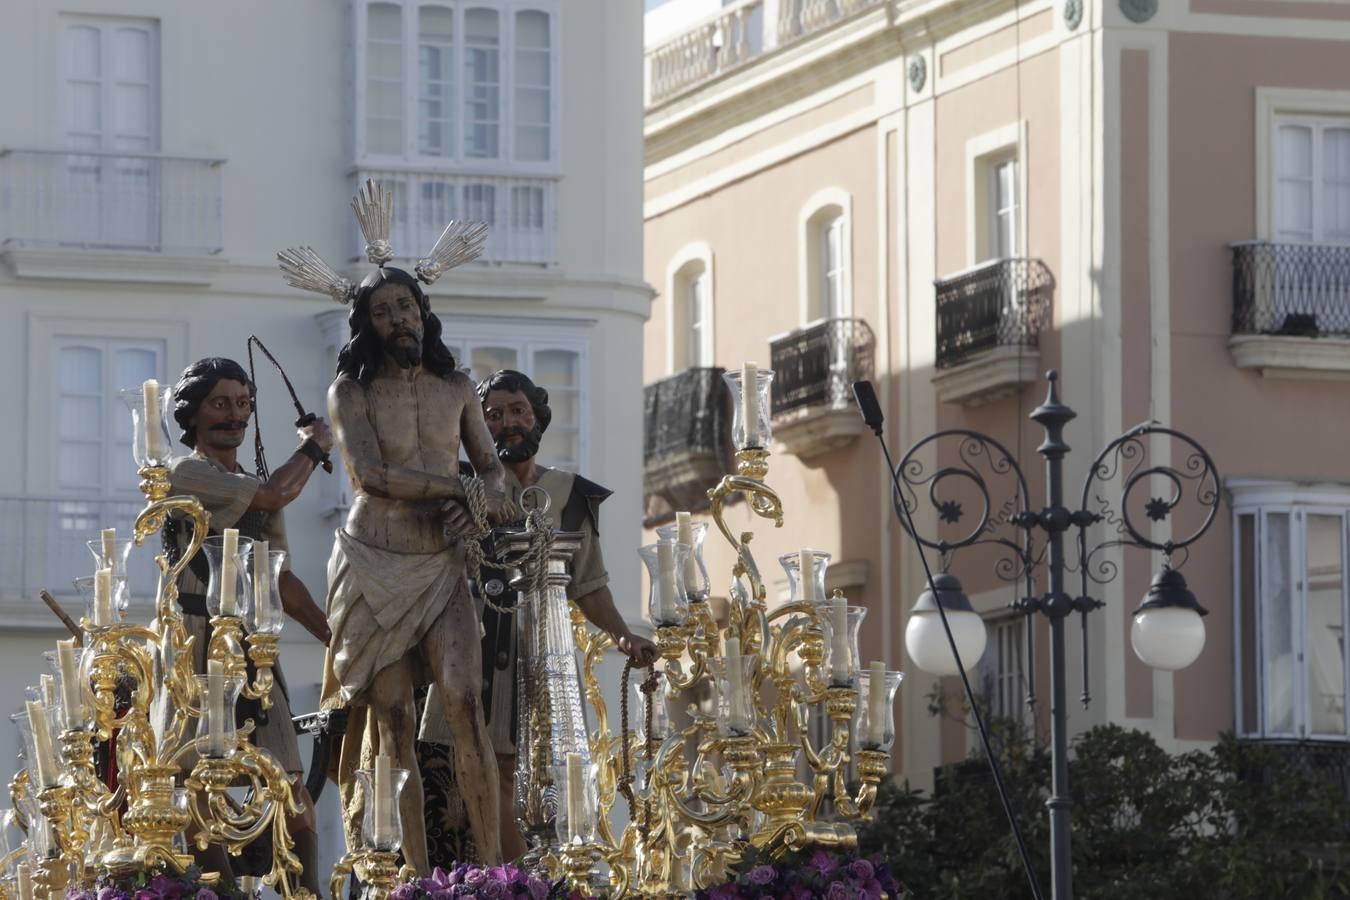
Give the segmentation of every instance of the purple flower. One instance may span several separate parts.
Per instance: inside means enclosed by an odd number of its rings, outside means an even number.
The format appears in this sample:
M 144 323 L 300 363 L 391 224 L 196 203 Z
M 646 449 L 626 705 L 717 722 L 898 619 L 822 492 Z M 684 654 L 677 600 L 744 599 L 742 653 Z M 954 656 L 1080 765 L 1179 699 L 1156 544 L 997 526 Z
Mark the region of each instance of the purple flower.
M 863 900 L 882 900 L 884 893 L 883 888 L 880 882 L 874 878 L 870 878 L 861 881 L 858 887 L 858 891 L 859 897 Z
M 135 891 L 134 900 L 161 900 L 160 896 L 149 890 L 142 889 Z
M 549 885 L 543 880 L 534 876 L 529 876 L 527 882 L 527 888 L 529 896 L 534 900 L 545 900 L 549 892 Z
M 770 884 L 776 879 L 778 874 L 775 868 L 770 865 L 761 865 L 755 867 L 750 871 L 748 876 L 750 881 L 755 885 L 764 886 Z
M 848 868 L 849 873 L 852 878 L 859 881 L 866 881 L 874 878 L 874 868 L 868 860 L 860 858 L 852 862 Z
M 817 849 L 812 856 L 808 864 L 810 868 L 815 870 L 821 876 L 828 876 L 834 872 L 838 868 L 837 864 L 826 851 Z
M 464 873 L 461 880 L 463 884 L 475 889 L 485 884 L 488 880 L 488 875 L 482 868 L 468 868 Z
M 91 891 L 84 889 L 78 889 L 72 888 L 66 892 L 66 900 L 94 900 L 94 895 Z
M 177 900 L 186 893 L 186 888 L 182 883 L 164 874 L 158 874 L 151 879 L 148 886 L 149 890 L 165 900 Z
M 391 891 L 389 896 L 390 900 L 412 900 L 416 897 L 417 891 L 417 886 L 410 884 L 400 884 Z
M 99 889 L 97 896 L 97 900 L 123 900 L 126 895 L 110 886 L 104 886 Z
M 813 900 L 814 895 L 811 889 L 805 885 L 797 884 L 790 887 L 786 895 L 786 900 Z
M 498 880 L 488 880 L 477 890 L 476 895 L 487 900 L 507 900 L 510 896 L 510 891 L 506 884 Z
M 712 888 L 709 892 L 709 900 L 739 900 L 740 895 L 738 889 L 734 883 L 726 883 Z
M 837 881 L 832 881 L 825 894 L 826 900 L 851 900 L 851 893 L 849 889 L 843 882 Z
M 215 891 L 206 887 L 201 887 L 196 893 L 195 900 L 219 900 L 218 896 Z

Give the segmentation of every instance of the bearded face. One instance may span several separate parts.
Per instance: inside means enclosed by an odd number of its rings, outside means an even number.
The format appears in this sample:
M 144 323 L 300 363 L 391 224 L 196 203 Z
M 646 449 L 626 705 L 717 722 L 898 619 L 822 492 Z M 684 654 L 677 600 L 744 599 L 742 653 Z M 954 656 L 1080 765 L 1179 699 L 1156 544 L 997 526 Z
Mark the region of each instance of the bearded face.
M 412 290 L 406 286 L 395 282 L 389 282 L 379 287 L 373 294 L 370 303 L 370 315 L 372 327 L 379 338 L 385 352 L 403 369 L 411 369 L 420 365 L 422 360 L 423 326 L 420 305 Z
M 489 392 L 484 402 L 484 416 L 497 450 L 499 458 L 505 463 L 519 463 L 533 458 L 538 452 L 543 433 L 538 423 L 532 406 L 523 392 L 495 390 Z

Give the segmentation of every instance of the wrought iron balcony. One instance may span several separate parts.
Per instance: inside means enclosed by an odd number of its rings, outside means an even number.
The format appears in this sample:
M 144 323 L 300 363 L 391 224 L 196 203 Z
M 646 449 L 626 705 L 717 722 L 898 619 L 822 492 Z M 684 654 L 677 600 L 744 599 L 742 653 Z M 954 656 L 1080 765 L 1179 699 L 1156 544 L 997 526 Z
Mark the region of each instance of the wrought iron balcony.
M 1233 334 L 1238 335 L 1270 335 L 1313 338 L 1331 336 L 1350 337 L 1350 246 L 1306 244 L 1280 244 L 1261 241 L 1233 244 Z
M 880 4 L 884 0 L 782 0 L 771 6 L 760 0 L 741 0 L 726 6 L 716 14 L 668 41 L 649 50 L 646 55 L 649 83 L 649 106 L 661 103 L 716 77 L 748 65 L 768 50 L 796 42 Z M 766 9 L 778 9 L 777 18 L 766 16 Z
M 1273 787 L 1284 777 L 1292 776 L 1311 781 L 1338 791 L 1350 801 L 1350 743 L 1338 740 L 1306 740 L 1251 738 L 1239 738 L 1238 744 L 1242 752 L 1240 776 L 1243 780 Z
M 179 157 L 153 153 L 81 150 L 4 149 L 0 151 L 0 245 L 135 251 L 183 255 L 219 254 L 222 249 L 222 213 L 221 160 Z
M 644 479 L 645 519 L 649 523 L 667 518 L 677 510 L 694 510 L 707 508 L 706 490 L 729 469 L 731 424 L 729 392 L 722 378 L 722 368 L 692 368 L 645 386 L 644 391 Z
M 807 327 L 772 339 L 770 343 L 771 366 L 775 374 L 771 405 L 772 416 L 776 419 L 802 409 L 814 408 L 841 409 L 853 403 L 851 383 L 872 378 L 875 343 L 872 331 L 863 319 L 824 319 Z
M 981 355 L 1002 347 L 1037 349 L 1040 332 L 1049 319 L 1055 283 L 1052 273 L 1041 260 L 1033 258 L 1011 258 L 988 262 L 935 282 L 937 325 L 936 369 L 949 369 L 972 361 Z
M 558 179 L 554 177 L 455 174 L 415 169 L 363 169 L 356 171 L 356 185 L 371 177 L 395 192 L 395 218 L 391 230 L 391 244 L 401 257 L 414 260 L 431 248 L 449 220 L 456 219 L 485 222 L 491 227 L 480 262 L 502 264 L 552 265 L 558 263 Z M 354 258 L 364 259 L 364 238 L 353 228 Z

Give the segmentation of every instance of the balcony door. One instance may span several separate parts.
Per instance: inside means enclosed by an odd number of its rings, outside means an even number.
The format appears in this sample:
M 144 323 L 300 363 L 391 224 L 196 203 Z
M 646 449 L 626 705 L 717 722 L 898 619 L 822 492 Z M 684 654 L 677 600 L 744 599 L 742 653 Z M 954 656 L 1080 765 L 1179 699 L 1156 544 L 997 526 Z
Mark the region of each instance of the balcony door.
M 68 19 L 63 33 L 64 117 L 66 150 L 62 191 L 63 222 L 57 232 L 65 244 L 105 248 L 157 250 L 160 245 L 160 178 L 154 154 L 159 148 L 159 46 L 157 25 L 152 20 Z
M 132 429 L 130 416 L 119 395 L 122 389 L 139 387 L 147 378 L 165 379 L 165 346 L 163 341 L 78 337 L 57 337 L 52 356 L 56 364 L 52 413 L 52 495 L 42 503 L 48 506 L 46 583 L 56 593 L 69 594 L 73 577 L 92 574 L 93 559 L 84 542 L 97 537 L 100 528 L 117 527 L 120 536 L 130 536 L 132 523 L 143 506 L 131 445 Z M 136 596 L 144 596 L 153 585 L 132 583 Z

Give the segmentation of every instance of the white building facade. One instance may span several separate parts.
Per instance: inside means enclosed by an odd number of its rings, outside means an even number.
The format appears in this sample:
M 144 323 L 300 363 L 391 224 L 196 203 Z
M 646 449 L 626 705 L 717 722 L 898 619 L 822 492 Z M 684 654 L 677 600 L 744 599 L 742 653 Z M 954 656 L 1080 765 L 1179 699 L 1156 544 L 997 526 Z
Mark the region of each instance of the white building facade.
M 246 338 L 256 333 L 283 362 L 306 408 L 320 412 L 347 327 L 345 309 L 284 285 L 273 256 L 282 247 L 309 245 L 357 279 L 368 271 L 347 202 L 360 181 L 373 177 L 395 190 L 397 209 L 392 243 L 406 266 L 427 250 L 451 217 L 486 221 L 493 228 L 483 260 L 443 277 L 429 292 L 453 353 L 476 379 L 500 367 L 520 368 L 551 391 L 555 418 L 540 455 L 615 490 L 604 509 L 604 548 L 619 608 L 636 621 L 639 581 L 633 552 L 639 527 L 642 331 L 652 296 L 642 277 L 641 9 L 599 0 L 303 0 L 287 3 L 186 4 L 165 0 L 18 1 L 7 5 L 0 35 L 0 80 L 11 86 L 0 119 L 0 342 L 9 389 L 0 394 L 0 411 L 11 425 L 0 434 L 0 671 L 16 710 L 60 632 L 37 596 L 46 587 L 74 612 L 72 578 L 93 572 L 85 541 L 112 524 L 126 533 L 142 503 L 130 451 L 130 421 L 117 392 L 152 377 L 171 382 L 194 359 L 216 354 L 246 361 Z M 348 496 L 343 477 L 318 474 L 286 514 L 295 569 L 321 603 L 328 554 Z M 292 450 L 294 413 L 279 377 L 259 358 L 259 413 L 273 464 Z M 323 650 L 293 623 L 282 640 L 295 710 L 315 709 Z M 332 794 L 324 802 L 325 863 L 339 850 Z M 0 731 L 0 760 L 12 760 L 16 737 Z M 142 578 L 136 606 L 149 609 Z

